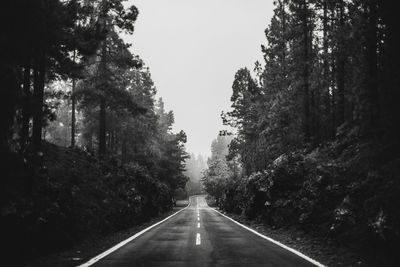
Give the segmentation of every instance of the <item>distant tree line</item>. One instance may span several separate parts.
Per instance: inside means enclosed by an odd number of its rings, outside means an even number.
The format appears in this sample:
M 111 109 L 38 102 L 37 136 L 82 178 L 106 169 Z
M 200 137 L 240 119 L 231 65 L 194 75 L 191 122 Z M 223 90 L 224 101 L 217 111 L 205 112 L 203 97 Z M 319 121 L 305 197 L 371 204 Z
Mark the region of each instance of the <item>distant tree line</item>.
M 186 189 L 189 194 L 199 194 L 203 191 L 201 183 L 202 174 L 205 169 L 207 168 L 207 164 L 205 160 L 202 155 L 200 155 L 196 156 L 195 154 L 191 153 L 189 158 L 186 160 L 185 165 L 185 174 L 189 179 L 189 180 L 186 186 Z

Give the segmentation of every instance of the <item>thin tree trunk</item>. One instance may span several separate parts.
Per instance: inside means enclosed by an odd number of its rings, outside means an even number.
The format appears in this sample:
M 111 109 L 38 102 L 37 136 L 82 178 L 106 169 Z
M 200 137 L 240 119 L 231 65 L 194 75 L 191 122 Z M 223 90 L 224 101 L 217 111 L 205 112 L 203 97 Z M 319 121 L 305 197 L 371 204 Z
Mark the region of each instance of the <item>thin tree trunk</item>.
M 127 158 L 127 136 L 126 129 L 124 129 L 122 133 L 121 151 L 121 165 L 124 166 L 122 165 L 126 164 Z
M 71 98 L 71 144 L 70 142 L 71 147 L 75 147 L 75 136 L 76 128 L 75 130 L 76 122 L 76 116 L 75 111 L 76 99 L 75 95 L 76 79 L 74 75 L 72 78 Z M 76 60 L 76 50 L 74 50 L 73 55 L 73 62 L 77 61 Z
M 101 157 L 105 156 L 106 150 L 106 101 L 104 97 L 105 96 L 101 96 L 100 103 L 99 122 L 99 156 Z
M 328 13 L 327 0 L 323 1 L 323 76 L 322 83 L 324 95 L 324 100 L 325 108 L 328 120 L 326 124 L 326 129 L 324 133 L 324 138 L 329 139 L 333 137 L 332 134 L 334 127 L 332 121 L 332 110 L 331 105 L 332 105 L 331 101 L 330 84 L 329 79 L 330 81 L 329 68 L 328 39 Z
M 112 130 L 108 130 L 107 133 L 107 146 L 108 150 L 107 150 L 111 155 L 112 153 Z
M 308 17 L 307 13 L 308 11 L 307 6 L 307 2 L 304 0 L 303 5 L 303 16 L 302 20 L 303 28 L 303 65 L 304 63 L 303 72 L 303 94 L 304 120 L 303 124 L 304 132 L 304 141 L 309 143 L 310 139 L 310 115 L 309 92 L 309 40 Z
M 35 103 L 34 107 L 33 118 L 32 139 L 34 151 L 38 152 L 41 150 L 42 138 L 42 132 L 43 110 L 44 84 L 45 80 L 45 55 L 43 51 L 39 58 L 35 68 L 34 79 L 34 99 Z
M 377 54 L 377 4 L 376 0 L 369 0 L 368 2 L 369 14 L 368 27 L 366 49 L 367 73 L 367 84 L 366 88 L 367 90 L 366 94 L 367 102 L 365 113 L 366 113 L 366 124 L 365 131 L 377 131 L 379 126 L 380 112 L 379 100 L 378 83 L 378 77 Z
M 111 150 L 114 154 L 116 149 L 115 143 L 116 145 L 116 139 L 115 141 L 116 137 L 116 133 L 113 129 L 111 132 Z
M 106 146 L 111 153 L 112 149 L 111 151 L 112 148 L 111 143 L 111 130 L 107 130 L 109 131 L 106 131 L 106 137 L 107 143 L 106 141 Z
M 282 79 L 284 80 L 286 77 L 286 25 L 285 6 L 285 0 L 279 0 L 280 7 L 281 11 L 282 27 L 282 37 L 281 35 L 282 41 L 282 45 L 281 50 L 282 48 L 281 55 L 281 69 Z
M 107 59 L 106 61 L 107 45 L 107 35 L 102 44 L 101 60 L 100 64 L 101 76 L 100 80 L 101 80 L 100 90 L 102 90 L 100 97 L 100 102 L 99 123 L 99 156 L 104 157 L 106 153 L 106 101 L 105 97 L 106 77 Z M 107 0 L 102 0 L 103 8 L 101 16 L 102 23 L 105 30 L 107 29 Z
M 398 32 L 400 32 L 400 26 L 397 15 L 398 11 L 393 6 L 392 2 L 388 1 L 381 1 L 380 4 L 382 19 L 385 26 L 385 33 L 383 65 L 383 89 L 381 93 L 382 101 L 382 119 L 385 118 L 385 125 L 380 125 L 385 127 L 386 137 L 390 138 L 393 140 L 398 141 L 400 134 L 400 87 L 400 75 L 398 75 L 398 71 L 400 68 L 400 54 L 398 50 L 400 46 L 400 40 L 398 37 Z
M 336 136 L 336 132 L 337 128 L 336 127 L 337 123 L 336 112 L 337 90 L 336 79 L 337 66 L 336 65 L 334 53 L 331 53 L 329 57 L 331 70 L 330 73 L 329 78 L 330 84 L 329 84 L 331 92 L 331 105 L 330 103 L 331 111 L 331 123 L 332 129 L 331 136 L 334 137 Z M 330 13 L 330 19 L 333 21 L 335 18 L 335 5 L 331 3 L 329 7 Z
M 24 69 L 23 84 L 23 89 L 24 97 L 23 95 L 22 116 L 21 141 L 21 149 L 24 150 L 29 137 L 29 123 L 31 114 L 30 107 L 30 102 L 31 92 L 30 88 L 31 82 L 31 62 L 30 58 L 28 58 L 25 65 Z
M 343 0 L 339 1 L 339 13 L 338 11 L 339 19 L 339 27 L 338 31 L 337 31 L 339 35 L 337 39 L 338 40 L 337 63 L 337 110 L 336 114 L 337 118 L 337 125 L 335 126 L 340 126 L 345 120 L 345 80 L 345 74 L 344 41 L 343 35 L 344 27 L 344 4 Z
M 90 133 L 87 134 L 86 139 L 86 145 L 88 150 L 92 155 L 94 151 L 93 150 L 93 133 L 91 130 Z

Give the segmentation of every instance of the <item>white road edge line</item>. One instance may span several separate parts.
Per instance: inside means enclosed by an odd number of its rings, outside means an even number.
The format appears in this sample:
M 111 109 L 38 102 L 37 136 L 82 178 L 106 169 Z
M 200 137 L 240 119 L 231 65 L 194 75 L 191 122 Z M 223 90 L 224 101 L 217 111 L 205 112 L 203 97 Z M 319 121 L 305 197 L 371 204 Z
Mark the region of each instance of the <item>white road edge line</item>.
M 77 267 L 87 267 L 92 265 L 101 259 L 105 257 L 130 242 L 146 232 L 158 225 L 166 221 L 189 207 L 190 203 L 189 201 L 188 207 L 187 205 L 185 208 L 181 209 L 173 214 L 156 223 L 137 233 L 123 241 L 114 246 L 100 254 L 94 257 L 85 263 L 82 264 Z
M 238 222 L 222 213 L 215 209 L 211 208 L 212 209 L 223 216 L 242 227 L 251 232 L 275 244 L 289 251 L 306 260 L 319 267 L 326 267 L 326 266 L 311 258 L 298 251 L 283 244 L 271 238 L 259 233 L 256 231 Z
M 196 245 L 200 245 L 201 243 L 201 238 L 200 233 L 197 233 L 196 236 Z

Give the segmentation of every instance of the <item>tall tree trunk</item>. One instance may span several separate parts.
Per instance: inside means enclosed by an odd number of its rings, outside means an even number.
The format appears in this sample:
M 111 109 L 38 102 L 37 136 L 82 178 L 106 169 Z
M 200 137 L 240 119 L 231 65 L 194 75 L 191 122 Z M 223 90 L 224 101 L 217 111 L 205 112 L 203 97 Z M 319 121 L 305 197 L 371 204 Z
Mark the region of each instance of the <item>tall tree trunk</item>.
M 120 142 L 119 138 L 120 136 L 116 130 L 114 133 L 114 151 L 117 155 L 118 154 L 120 146 L 119 147 Z
M 304 119 L 303 123 L 304 139 L 305 143 L 310 141 L 310 115 L 309 92 L 309 37 L 308 12 L 308 8 L 306 0 L 304 0 L 303 3 L 302 13 L 303 39 L 303 65 L 304 63 L 303 70 L 303 97 Z
M 337 90 L 335 81 L 336 65 L 335 60 L 333 54 L 330 59 L 331 63 L 331 70 L 332 68 L 331 75 L 331 84 L 330 82 L 331 90 L 331 106 L 332 114 L 331 112 L 332 128 L 332 136 L 335 137 L 336 135 L 336 130 L 337 120 L 336 111 L 335 113 L 336 108 Z
M 334 127 L 332 121 L 332 108 L 330 86 L 329 62 L 329 58 L 328 27 L 328 11 L 327 0 L 324 0 L 323 3 L 323 49 L 323 70 L 322 85 L 323 89 L 324 101 L 325 108 L 327 121 L 325 123 L 324 135 L 323 138 L 325 139 L 329 139 L 333 137 L 332 134 Z
M 383 88 L 381 96 L 384 104 L 382 106 L 382 118 L 385 118 L 384 124 L 386 137 L 387 137 L 398 142 L 400 134 L 400 87 L 400 75 L 398 75 L 398 71 L 400 68 L 400 54 L 398 49 L 400 46 L 400 40 L 398 37 L 398 32 L 400 32 L 400 25 L 398 22 L 398 11 L 393 6 L 392 2 L 388 1 L 380 1 L 380 7 L 382 11 L 382 19 L 385 26 L 384 48 L 383 67 Z
M 111 132 L 112 131 L 108 130 L 106 132 L 106 147 L 108 150 L 106 151 L 111 151 Z
M 121 151 L 121 165 L 123 166 L 127 161 L 127 133 L 125 128 L 122 133 Z
M 285 0 L 279 0 L 280 7 L 281 11 L 282 29 L 282 33 L 281 40 L 282 38 L 281 51 L 281 71 L 282 79 L 285 80 L 286 76 L 286 25 L 285 4 Z
M 379 126 L 380 112 L 379 98 L 378 85 L 378 76 L 377 53 L 377 0 L 368 0 L 368 3 L 367 3 L 369 11 L 368 16 L 368 24 L 366 44 L 366 60 L 367 64 L 366 83 L 366 100 L 367 104 L 365 108 L 366 121 L 365 124 L 365 131 L 370 132 L 376 132 Z
M 31 81 L 31 61 L 29 57 L 28 57 L 25 64 L 24 68 L 23 81 L 23 89 L 24 97 L 23 95 L 22 114 L 22 118 L 21 139 L 21 150 L 24 150 L 29 137 L 29 123 L 31 114 L 30 107 L 31 89 L 30 91 Z
M 324 92 L 324 102 L 326 113 L 328 116 L 328 118 L 330 118 L 331 110 L 330 106 L 331 104 L 329 88 L 329 76 L 328 72 L 329 72 L 328 49 L 328 14 L 327 1 L 325 0 L 323 2 L 323 42 L 323 74 L 322 85 Z M 328 121 L 324 135 L 329 138 L 331 132 L 330 128 L 331 126 L 329 122 L 331 121 L 329 119 Z
M 38 57 L 34 72 L 34 100 L 33 121 L 32 136 L 33 147 L 36 152 L 41 151 L 42 137 L 43 110 L 44 85 L 45 81 L 45 54 L 43 50 L 40 56 Z
M 331 101 L 330 108 L 331 106 L 331 136 L 334 137 L 336 136 L 336 127 L 337 123 L 336 112 L 337 92 L 336 77 L 337 68 L 334 53 L 330 53 L 329 58 L 330 65 L 329 80 L 330 91 Z M 330 21 L 334 21 L 336 15 L 335 4 L 327 0 L 328 8 L 329 6 L 330 16 Z M 330 48 L 333 49 L 333 47 Z
M 104 157 L 106 152 L 106 101 L 104 96 L 101 96 L 100 103 L 99 122 L 99 155 L 100 157 Z
M 93 150 L 93 133 L 91 130 L 90 132 L 86 134 L 86 145 L 88 150 L 92 155 L 94 151 Z
M 115 143 L 116 145 L 116 134 L 115 130 L 112 130 L 110 134 L 111 136 L 110 141 L 111 145 L 110 145 L 112 153 L 115 153 L 116 148 Z
M 76 113 L 75 115 L 76 109 L 75 107 L 76 103 L 75 91 L 76 83 L 76 79 L 74 75 L 72 78 L 71 98 L 71 144 L 70 142 L 71 147 L 75 147 L 75 136 L 76 128 L 75 130 L 76 122 Z M 74 50 L 73 55 L 73 62 L 77 61 L 76 60 L 76 50 Z
M 107 84 L 106 80 L 107 64 L 107 35 L 102 44 L 101 59 L 100 66 L 99 66 L 101 73 L 100 81 L 101 79 L 100 90 L 102 90 L 100 97 L 100 102 L 99 123 L 99 156 L 104 158 L 106 151 L 106 104 L 105 93 Z M 106 32 L 107 30 L 107 17 L 108 9 L 107 0 L 102 0 L 102 7 L 101 22 L 103 27 Z
M 339 25 L 337 33 L 339 35 L 337 38 L 338 42 L 337 61 L 337 113 L 336 111 L 337 125 L 335 126 L 340 126 L 345 120 L 345 80 L 345 57 L 343 32 L 344 30 L 344 4 L 343 0 L 338 2 L 339 6 L 338 14 L 339 18 Z

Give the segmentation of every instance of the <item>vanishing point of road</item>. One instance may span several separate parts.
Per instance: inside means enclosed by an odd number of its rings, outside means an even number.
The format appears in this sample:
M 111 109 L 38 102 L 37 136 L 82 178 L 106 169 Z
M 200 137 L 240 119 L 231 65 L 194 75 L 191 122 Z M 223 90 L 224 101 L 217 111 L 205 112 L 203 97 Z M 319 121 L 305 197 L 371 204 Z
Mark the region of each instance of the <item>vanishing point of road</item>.
M 114 251 L 105 254 L 94 261 L 81 265 L 98 267 L 111 266 L 115 267 L 140 266 L 150 267 L 155 266 L 169 266 L 173 267 L 184 266 L 247 266 L 296 267 L 323 266 L 322 265 L 291 249 L 275 243 L 235 222 L 208 206 L 203 196 L 192 196 L 189 206 L 168 219 L 139 235 Z

